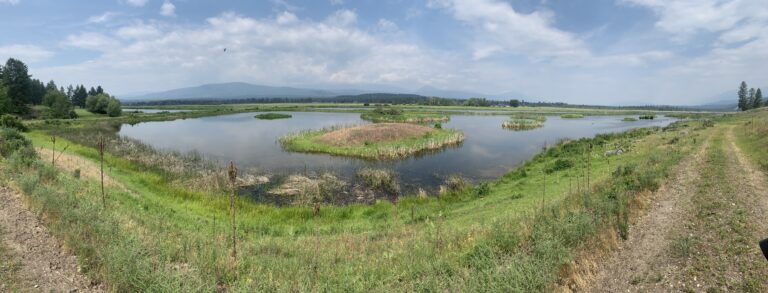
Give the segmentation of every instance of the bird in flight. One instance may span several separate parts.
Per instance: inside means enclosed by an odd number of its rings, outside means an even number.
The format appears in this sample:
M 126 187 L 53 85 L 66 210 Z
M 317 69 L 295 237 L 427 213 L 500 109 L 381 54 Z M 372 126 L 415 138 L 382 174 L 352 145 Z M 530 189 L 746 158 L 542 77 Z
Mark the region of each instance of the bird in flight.
M 223 51 L 226 52 L 227 50 L 227 48 L 224 48 Z

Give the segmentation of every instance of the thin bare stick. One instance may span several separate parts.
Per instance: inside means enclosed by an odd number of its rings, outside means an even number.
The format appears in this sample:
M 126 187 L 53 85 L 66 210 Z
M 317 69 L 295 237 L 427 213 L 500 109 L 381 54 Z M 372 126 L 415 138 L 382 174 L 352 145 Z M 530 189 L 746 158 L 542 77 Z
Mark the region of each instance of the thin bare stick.
M 98 148 L 100 159 L 100 166 L 101 188 L 101 192 L 103 205 L 106 210 L 106 202 L 104 186 L 104 155 L 105 141 L 104 137 L 100 136 L 98 140 Z
M 237 175 L 237 170 L 234 163 L 231 160 L 228 173 L 230 181 L 232 185 L 232 192 L 230 196 L 230 212 L 231 216 L 232 246 L 232 258 L 236 260 L 237 254 L 236 241 L 236 219 L 235 198 L 237 191 L 237 181 L 236 183 Z

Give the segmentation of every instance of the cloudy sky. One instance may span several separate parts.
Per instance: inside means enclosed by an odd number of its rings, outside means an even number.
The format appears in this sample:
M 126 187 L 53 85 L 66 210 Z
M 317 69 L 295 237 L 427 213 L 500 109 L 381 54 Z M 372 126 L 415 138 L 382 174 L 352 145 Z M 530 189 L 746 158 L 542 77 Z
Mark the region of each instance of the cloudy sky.
M 716 95 L 735 90 L 742 79 L 755 86 L 768 86 L 768 3 L 764 0 L 245 0 L 217 1 L 187 0 L 0 0 L 0 58 L 17 57 L 27 62 L 34 77 L 64 83 L 102 84 L 109 92 L 124 95 L 218 82 L 241 81 L 269 85 L 341 88 L 392 86 L 412 90 L 423 86 L 488 93 L 518 92 L 545 100 L 575 103 L 624 104 L 693 104 L 710 101 Z

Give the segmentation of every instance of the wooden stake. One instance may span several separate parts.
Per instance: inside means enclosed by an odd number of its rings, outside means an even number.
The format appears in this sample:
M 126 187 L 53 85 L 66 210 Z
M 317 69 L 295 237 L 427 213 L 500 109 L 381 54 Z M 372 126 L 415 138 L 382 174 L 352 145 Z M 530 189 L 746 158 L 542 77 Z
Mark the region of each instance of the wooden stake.
M 232 243 L 232 250 L 231 254 L 233 259 L 236 259 L 237 255 L 236 242 L 236 221 L 235 198 L 237 190 L 237 185 L 236 181 L 237 177 L 237 170 L 234 163 L 231 160 L 228 172 L 229 178 L 232 185 L 232 192 L 230 196 L 230 209 L 231 221 Z
M 105 142 L 104 137 L 100 136 L 97 143 L 100 159 L 100 168 L 101 188 L 102 200 L 104 208 L 106 209 L 106 203 L 104 185 L 104 154 Z

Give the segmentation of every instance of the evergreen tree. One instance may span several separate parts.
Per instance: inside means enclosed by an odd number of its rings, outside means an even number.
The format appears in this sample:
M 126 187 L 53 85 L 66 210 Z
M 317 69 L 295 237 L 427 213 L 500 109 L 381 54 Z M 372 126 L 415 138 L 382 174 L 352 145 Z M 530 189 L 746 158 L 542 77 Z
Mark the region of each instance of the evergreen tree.
M 752 109 L 754 104 L 755 92 L 755 88 L 750 88 L 750 89 L 748 92 L 747 103 L 747 107 L 748 109 Z
M 51 80 L 45 85 L 46 92 L 54 91 L 58 91 L 59 89 L 56 85 L 54 81 L 52 80 Z
M 72 103 L 76 106 L 83 108 L 86 108 L 86 100 L 88 96 L 87 92 L 84 86 L 79 84 L 73 92 L 72 98 Z
M 28 102 L 36 105 L 41 104 L 44 96 L 46 92 L 46 88 L 45 84 L 41 81 L 36 79 L 32 79 L 30 83 L 29 95 Z
M 51 118 L 56 118 L 60 119 L 71 118 L 71 113 L 73 112 L 72 105 L 68 97 L 64 94 L 58 91 L 51 91 L 46 94 L 46 100 L 50 102 L 50 107 L 49 114 Z
M 738 93 L 738 107 L 741 111 L 745 111 L 749 109 L 747 103 L 747 86 L 746 82 L 742 81 Z
M 96 94 L 103 94 L 104 92 L 103 88 L 99 85 L 100 86 L 97 86 L 96 90 Z
M 27 113 L 29 110 L 26 104 L 29 103 L 30 89 L 30 84 L 31 82 L 27 66 L 22 62 L 13 58 L 9 58 L 2 70 L 2 82 L 6 89 L 6 94 L 10 102 L 10 107 L 9 112 L 19 114 Z
M 763 98 L 760 87 L 759 89 L 758 87 L 757 89 L 754 96 L 753 103 L 753 108 L 759 108 L 763 106 Z
M 97 95 L 97 93 L 95 89 L 96 88 L 91 87 L 89 91 L 88 90 L 88 94 L 89 96 L 93 96 Z
M 0 115 L 6 114 L 11 112 L 12 104 L 9 97 L 8 97 L 6 88 L 4 87 L 2 83 L 0 83 Z

